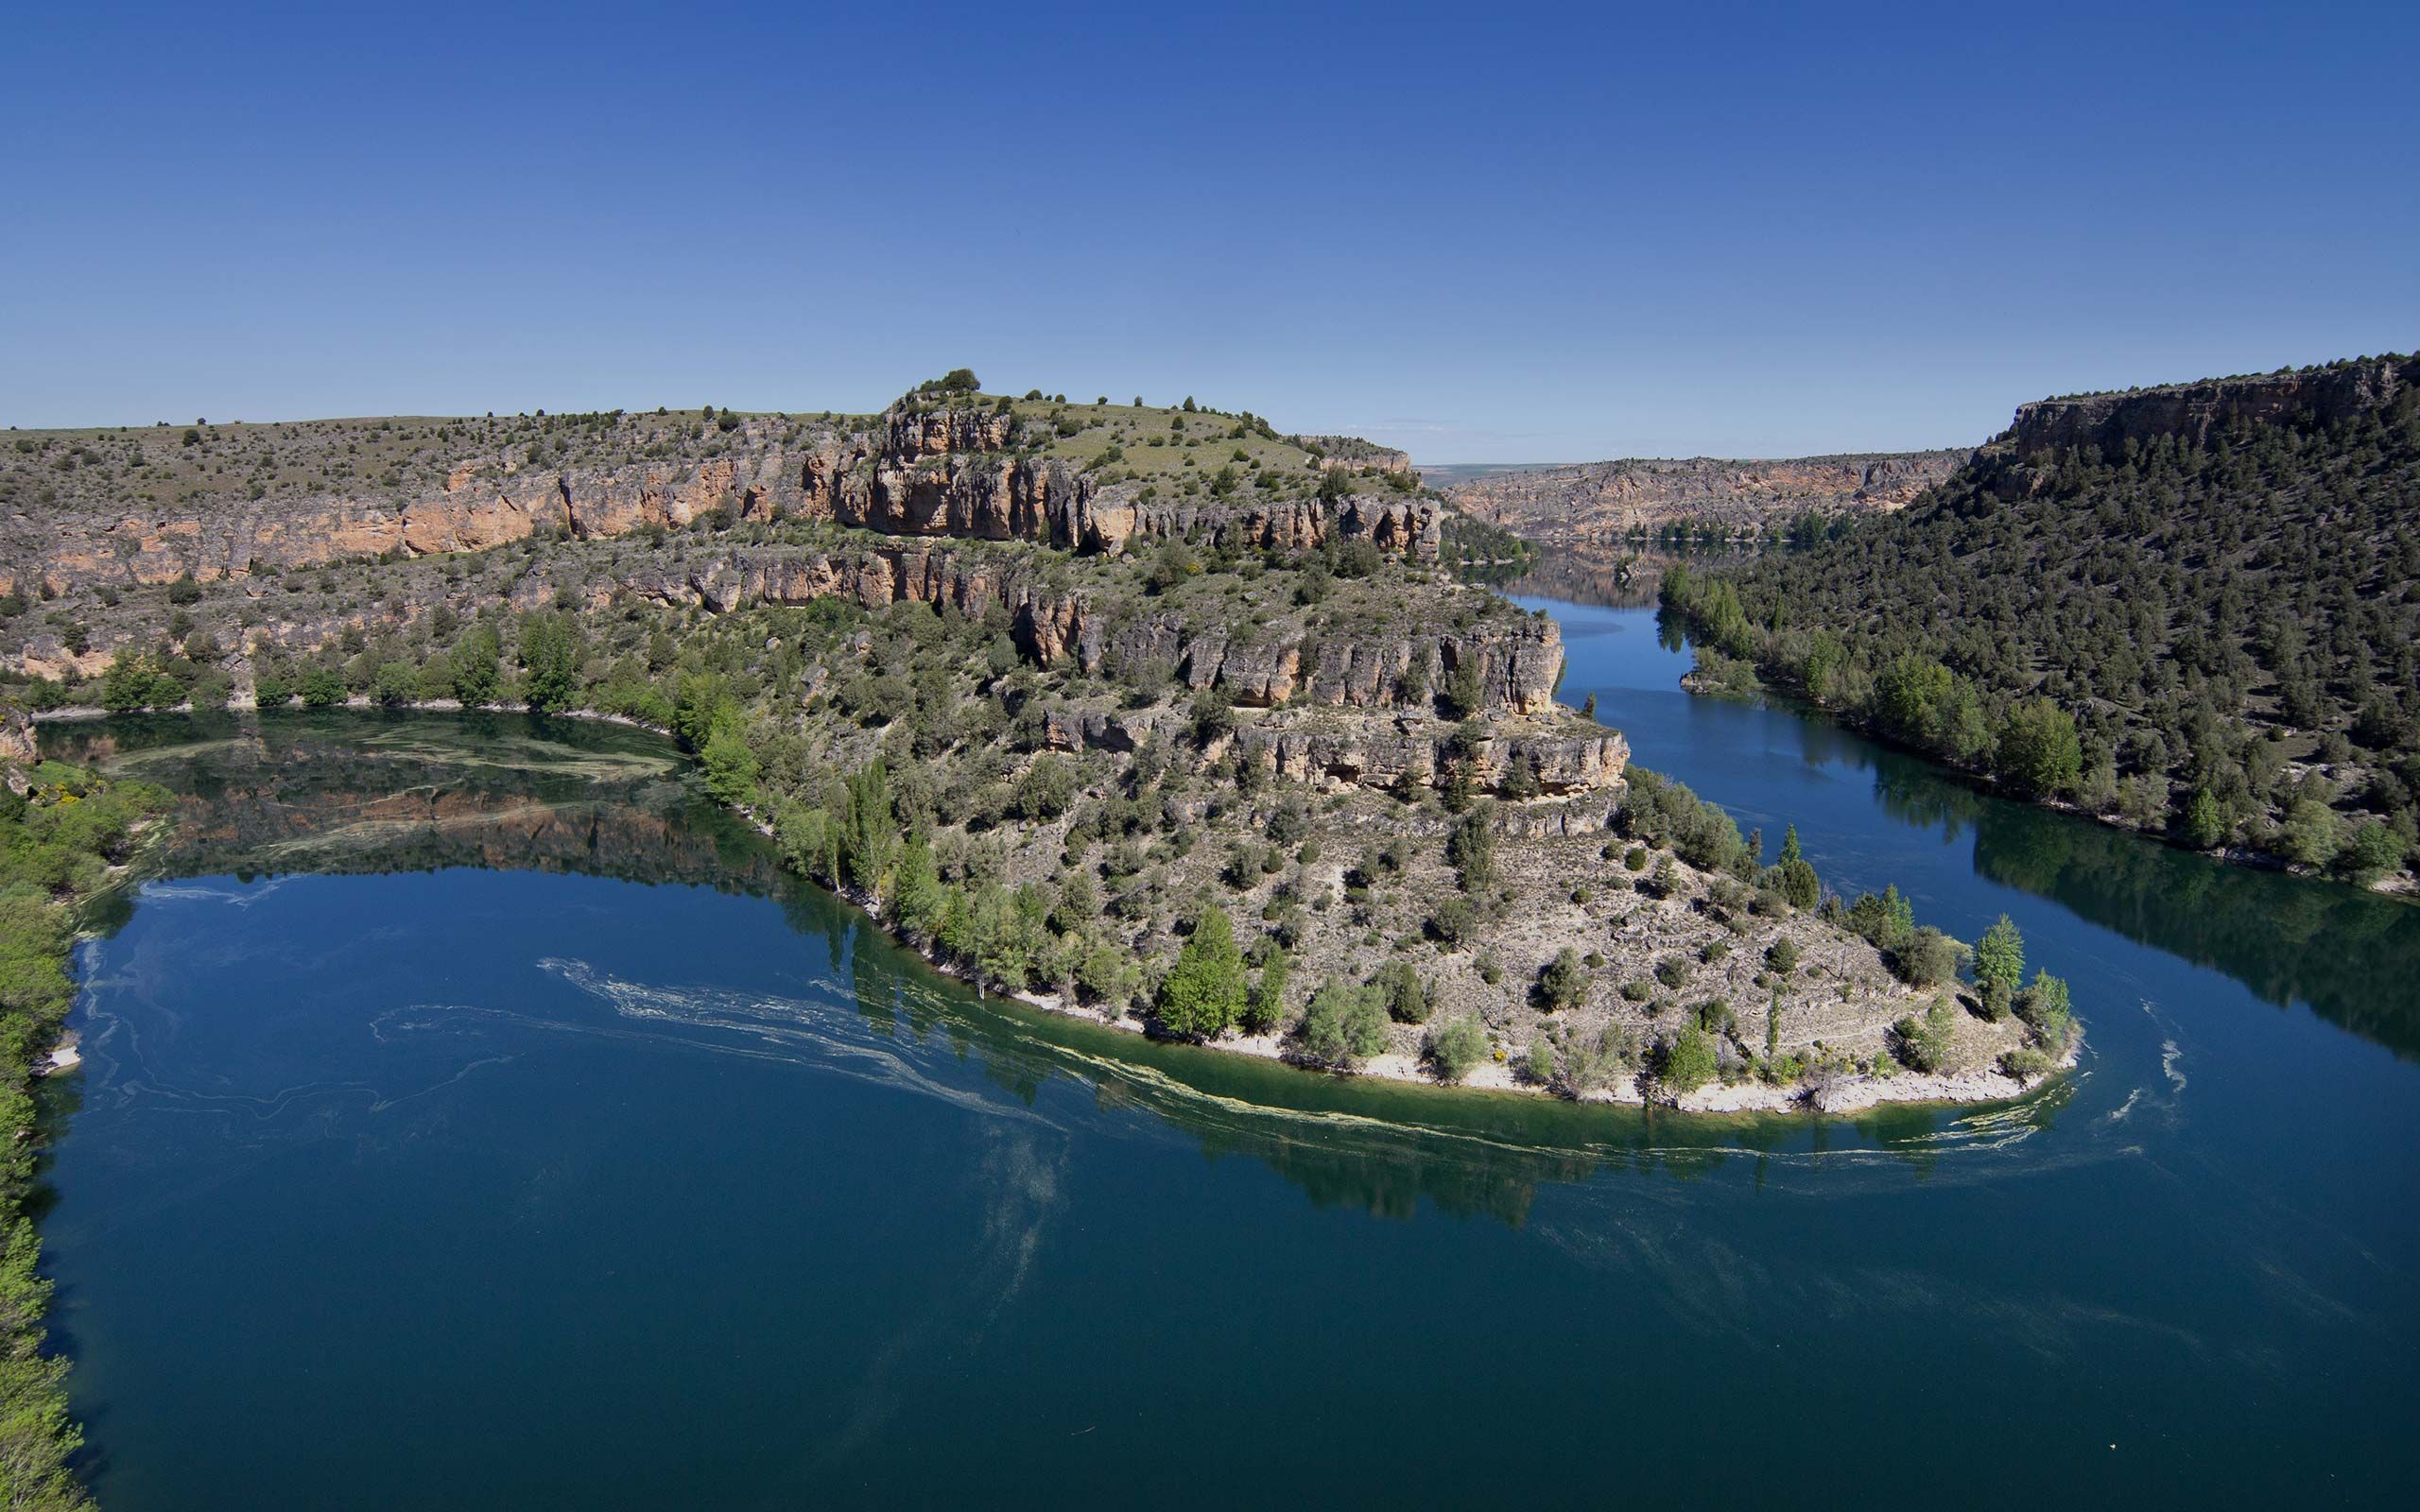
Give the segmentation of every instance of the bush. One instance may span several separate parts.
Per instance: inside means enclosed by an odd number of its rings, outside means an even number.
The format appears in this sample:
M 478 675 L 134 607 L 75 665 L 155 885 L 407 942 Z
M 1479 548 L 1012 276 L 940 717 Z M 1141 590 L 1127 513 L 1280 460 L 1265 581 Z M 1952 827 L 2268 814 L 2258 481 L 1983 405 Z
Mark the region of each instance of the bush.
M 1461 1082 L 1486 1055 L 1488 1047 L 1486 1032 L 1475 1016 L 1461 1015 L 1444 1022 L 1430 1031 L 1424 1045 L 1424 1054 L 1440 1079 L 1446 1082 Z
M 1921 1018 L 1912 1015 L 1902 1019 L 1893 1027 L 1893 1049 L 1899 1059 L 1915 1071 L 1938 1072 L 1946 1062 L 1955 1033 L 1956 1011 L 1946 995 L 1937 995 Z
M 1394 962 L 1382 969 L 1373 983 L 1383 994 L 1389 1015 L 1397 1022 L 1415 1024 L 1426 1022 L 1430 1016 L 1431 1006 L 1425 986 L 1410 965 L 1405 962 Z
M 1658 1072 L 1658 1079 L 1673 1092 L 1685 1094 L 1703 1085 L 1717 1074 L 1718 1067 L 1714 1040 L 1696 1024 L 1686 1024 L 1667 1046 Z
M 1468 899 L 1457 896 L 1443 899 L 1432 912 L 1427 922 L 1429 930 L 1443 943 L 1458 947 L 1468 942 L 1476 933 L 1478 924 L 1478 910 Z
M 2042 1050 L 2029 1046 L 2009 1050 L 1999 1057 L 1999 1068 L 2022 1085 L 2035 1077 L 2048 1074 L 2052 1068 L 2052 1060 Z
M 1764 958 L 1768 966 L 1777 972 L 1787 975 L 1795 971 L 1800 958 L 1800 953 L 1796 943 L 1785 937 L 1776 940 L 1765 953 Z
M 1956 972 L 1959 955 L 1958 944 L 1935 927 L 1925 926 L 1914 931 L 1902 946 L 1889 954 L 1889 965 L 1903 980 L 1916 987 L 1930 987 L 1950 980 Z
M 1590 980 L 1575 948 L 1567 946 L 1560 950 L 1554 958 L 1541 969 L 1539 979 L 1539 996 L 1542 1005 L 1549 1011 L 1578 1007 L 1585 999 Z
M 1385 1050 L 1388 1041 L 1386 1013 L 1378 992 L 1368 987 L 1357 987 L 1331 976 L 1313 995 L 1296 1033 L 1297 1045 L 1306 1058 L 1330 1067 L 1346 1068 Z

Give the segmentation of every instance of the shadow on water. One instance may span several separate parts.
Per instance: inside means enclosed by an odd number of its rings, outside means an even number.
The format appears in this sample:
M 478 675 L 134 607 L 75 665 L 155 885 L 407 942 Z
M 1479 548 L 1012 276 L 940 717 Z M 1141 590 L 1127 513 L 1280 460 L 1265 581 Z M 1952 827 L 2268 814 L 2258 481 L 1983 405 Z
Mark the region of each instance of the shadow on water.
M 622 727 L 505 714 L 391 714 L 334 712 L 257 716 L 150 716 L 47 728 L 46 751 L 154 782 L 177 795 L 176 831 L 154 859 L 162 879 L 431 871 L 452 868 L 555 872 L 708 887 L 774 899 L 829 968 L 828 1001 L 786 1002 L 601 978 L 578 960 L 542 964 L 607 1002 L 642 1033 L 700 1033 L 730 1047 L 835 1063 L 960 1101 L 957 1066 L 968 1062 L 992 1094 L 1031 1110 L 1055 1088 L 1084 1091 L 1113 1128 L 1180 1131 L 1210 1155 L 1242 1155 L 1274 1169 L 1321 1205 L 1409 1217 L 1424 1198 L 1441 1211 L 1523 1225 L 1541 1186 L 1582 1183 L 1610 1169 L 1651 1170 L 1687 1180 L 1732 1169 L 1761 1188 L 1822 1160 L 1827 1194 L 1841 1190 L 1844 1161 L 1930 1177 L 1949 1150 L 1988 1151 L 2049 1124 L 2064 1099 L 2058 1092 L 1985 1113 L 1898 1107 L 1846 1123 L 1801 1117 L 1692 1118 L 1649 1110 L 1334 1077 L 1199 1047 L 1155 1042 L 1086 1020 L 980 998 L 868 925 L 852 908 L 784 869 L 761 836 L 706 799 L 667 741 Z

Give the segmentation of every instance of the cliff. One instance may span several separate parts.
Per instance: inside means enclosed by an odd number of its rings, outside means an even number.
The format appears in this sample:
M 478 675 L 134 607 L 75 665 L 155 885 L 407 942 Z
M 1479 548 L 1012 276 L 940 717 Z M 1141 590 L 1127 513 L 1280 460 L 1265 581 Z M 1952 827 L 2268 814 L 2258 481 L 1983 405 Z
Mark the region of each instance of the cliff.
M 943 404 L 913 395 L 869 421 L 661 414 L 492 420 L 354 421 L 23 435 L 0 458 L 0 537 L 9 546 L 0 589 L 53 597 L 83 590 L 261 576 L 366 558 L 414 558 L 486 550 L 544 536 L 604 540 L 713 522 L 825 521 L 890 535 L 1037 541 L 1093 555 L 1169 538 L 1293 552 L 1355 539 L 1422 562 L 1436 558 L 1440 523 L 1434 500 L 1396 489 L 1322 490 L 1318 455 L 1226 417 L 1105 406 Z
M 2281 423 L 2326 425 L 2391 408 L 2420 389 L 2420 355 L 2359 358 L 2298 370 L 2209 380 L 2118 392 L 2054 398 L 2019 405 L 2010 429 L 1989 444 L 1989 451 L 2023 459 L 2081 448 L 2092 449 L 2107 461 L 2118 462 L 2129 440 L 2139 445 L 2168 437 L 2198 448 L 2223 431 L 2238 426 Z
M 1711 523 L 1732 535 L 1753 535 L 1806 511 L 1832 513 L 1897 509 L 1955 470 L 1968 455 L 1962 450 L 1900 454 L 1871 454 L 1778 460 L 1631 459 L 1488 473 L 1449 488 L 1445 496 L 1456 507 L 1527 539 L 1560 545 L 1599 543 L 1656 534 L 1671 524 Z

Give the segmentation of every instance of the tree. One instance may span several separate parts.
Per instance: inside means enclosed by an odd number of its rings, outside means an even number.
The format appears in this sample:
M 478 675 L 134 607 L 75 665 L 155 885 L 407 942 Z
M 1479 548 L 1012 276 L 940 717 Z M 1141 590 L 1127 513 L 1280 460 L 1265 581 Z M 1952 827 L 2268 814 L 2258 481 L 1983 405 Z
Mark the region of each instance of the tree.
M 747 740 L 743 718 L 734 709 L 716 724 L 700 754 L 708 791 L 720 802 L 736 807 L 752 801 L 760 768 L 758 758 Z
M 2025 961 L 2021 933 L 2005 913 L 1984 934 L 1974 949 L 1974 974 L 1979 988 L 1996 984 L 2012 999 L 2022 980 Z
M 916 835 L 904 844 L 894 869 L 894 883 L 890 902 L 894 923 L 908 938 L 920 943 L 929 939 L 938 923 L 944 895 L 931 850 L 922 835 Z
M 570 707 L 578 700 L 581 689 L 580 665 L 582 655 L 579 627 L 566 615 L 554 612 L 531 612 L 522 619 L 519 635 L 520 659 L 525 671 L 525 694 L 532 711 L 552 713 Z
M 1802 859 L 1802 850 L 1794 823 L 1787 825 L 1784 842 L 1777 857 L 1777 864 L 1784 866 Z
M 2180 816 L 2179 834 L 2192 849 L 2203 850 L 2214 849 L 2223 842 L 2232 829 L 2213 792 L 2206 785 L 2196 789 Z
M 1478 657 L 1466 651 L 1447 677 L 1443 692 L 1452 715 L 1458 719 L 1467 719 L 1478 714 L 1484 707 L 1485 687 Z
M 1461 816 L 1449 834 L 1445 858 L 1458 871 L 1462 888 L 1467 892 L 1480 890 L 1491 885 L 1495 877 L 1494 818 L 1492 810 L 1484 806 Z
M 1157 1007 L 1158 1021 L 1167 1031 L 1185 1038 L 1205 1039 L 1219 1035 L 1239 1020 L 1247 1005 L 1247 988 L 1240 951 L 1235 942 L 1232 922 L 1223 911 L 1214 906 L 1204 909 L 1168 975 L 1162 984 Z
M 2074 790 L 2082 771 L 2082 750 L 2073 718 L 2048 698 L 2036 697 L 2021 701 L 2011 709 L 2000 729 L 1993 759 L 1993 774 L 2020 797 L 2038 799 L 2061 795 Z
M 1376 990 L 1331 977 L 1314 993 L 1297 1031 L 1297 1044 L 1308 1059 L 1342 1069 L 1383 1051 L 1388 1043 L 1386 1012 Z
M 2335 813 L 2325 804 L 2312 799 L 2301 799 L 2291 805 L 2279 831 L 2279 851 L 2290 860 L 2307 866 L 2323 868 L 2335 859 L 2342 844 L 2341 824 Z
M 2364 820 L 2354 828 L 2350 841 L 2337 856 L 2337 868 L 2347 880 L 2365 886 L 2402 864 L 2406 849 L 2405 841 L 2386 823 L 2376 818 Z
M 1285 950 L 1271 941 L 1258 977 L 1248 997 L 1239 1021 L 1248 1033 L 1266 1033 L 1283 1023 L 1286 1012 L 1285 999 L 1291 967 Z
M 419 677 L 412 665 L 406 662 L 396 660 L 380 662 L 373 678 L 371 693 L 373 701 L 383 707 L 399 708 L 412 703 L 419 690 Z
M 839 834 L 839 861 L 843 882 L 869 893 L 878 891 L 898 842 L 897 824 L 885 765 L 878 757 L 845 779 Z
M 1383 995 L 1389 1016 L 1397 1022 L 1416 1024 L 1427 1022 L 1431 1008 L 1426 987 L 1409 962 L 1390 963 L 1378 972 L 1374 984 Z
M 347 702 L 348 691 L 342 676 L 336 669 L 323 665 L 314 665 L 304 672 L 300 680 L 299 689 L 302 700 L 306 707 L 315 708 L 334 707 Z
M 453 696 L 467 708 L 479 708 L 496 700 L 502 689 L 501 638 L 493 624 L 484 621 L 475 625 L 452 652 Z
M 1936 927 L 1925 926 L 1909 931 L 1900 945 L 1889 951 L 1890 964 L 1901 978 L 1915 987 L 1928 987 L 1948 981 L 1956 973 L 1960 946 Z
M 1719 1069 L 1713 1040 L 1694 1022 L 1684 1025 L 1666 1049 L 1658 1077 L 1669 1091 L 1684 1094 L 1694 1091 L 1715 1076 Z

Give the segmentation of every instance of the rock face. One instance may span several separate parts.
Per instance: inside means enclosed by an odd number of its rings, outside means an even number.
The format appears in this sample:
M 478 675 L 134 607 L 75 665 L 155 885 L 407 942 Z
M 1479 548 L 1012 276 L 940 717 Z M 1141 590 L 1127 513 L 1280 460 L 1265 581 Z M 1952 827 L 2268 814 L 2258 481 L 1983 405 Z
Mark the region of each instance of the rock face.
M 1685 521 L 1714 521 L 1747 535 L 1810 509 L 1827 513 L 1897 509 L 1952 472 L 1970 455 L 1962 450 L 1899 454 L 1869 454 L 1778 460 L 1624 459 L 1565 467 L 1518 470 L 1487 474 L 1448 489 L 1448 498 L 1461 510 L 1532 541 L 1561 545 L 1599 543 Z
M 26 710 L 11 704 L 0 708 L 0 780 L 10 791 L 23 794 L 29 786 L 26 772 L 39 762 L 39 757 L 30 719 Z
M 1409 455 L 1399 450 L 1383 447 L 1356 437 L 1329 435 L 1306 435 L 1294 438 L 1297 442 L 1322 452 L 1320 464 L 1326 469 L 1374 469 L 1387 473 L 1408 474 L 1414 471 Z
M 2105 460 L 2118 461 L 2127 440 L 2142 443 L 2170 435 L 2198 447 L 2232 425 L 2284 422 L 2303 416 L 2321 425 L 2390 406 L 2420 387 L 2420 355 L 2356 359 L 2301 371 L 2213 380 L 2129 391 L 2047 400 L 2018 406 L 2012 427 L 1991 445 L 2022 459 L 2076 448 L 2096 448 Z
M 1116 553 L 1140 539 L 1184 538 L 1297 550 L 1357 538 L 1420 562 L 1437 559 L 1441 523 L 1433 500 L 1388 490 L 1336 499 L 1162 496 L 1132 483 L 1099 484 L 1021 438 L 1011 416 L 978 407 L 938 406 L 908 399 L 861 428 L 749 419 L 703 448 L 704 455 L 566 461 L 525 449 L 455 458 L 423 487 L 402 482 L 375 492 L 301 492 L 136 508 L 104 498 L 85 507 L 60 501 L 13 523 L 0 587 L 59 594 L 85 588 L 239 578 L 366 558 L 426 556 L 490 549 L 552 532 L 590 541 L 686 527 L 711 513 L 736 521 L 824 520 L 897 536 L 1037 541 L 1081 553 Z
M 1195 624 L 1180 613 L 1147 610 L 1113 619 L 1080 590 L 1052 590 L 1031 561 L 925 542 L 834 550 L 774 546 L 731 549 L 676 570 L 649 566 L 582 580 L 574 594 L 585 602 L 610 602 L 624 595 L 723 613 L 756 604 L 799 605 L 837 596 L 873 610 L 905 600 L 946 605 L 971 617 L 1004 609 L 1021 648 L 1046 668 L 1071 658 L 1083 672 L 1152 665 L 1194 690 L 1219 689 L 1244 708 L 1296 703 L 1328 707 L 1392 708 L 1425 701 L 1465 665 L 1476 667 L 1482 710 L 1525 714 L 1547 713 L 1564 659 L 1558 626 L 1549 618 L 1518 616 L 1433 631 L 1396 630 L 1315 640 L 1298 627 L 1280 625 L 1249 636 L 1222 624 Z M 544 607 L 567 582 L 529 580 L 527 607 Z

